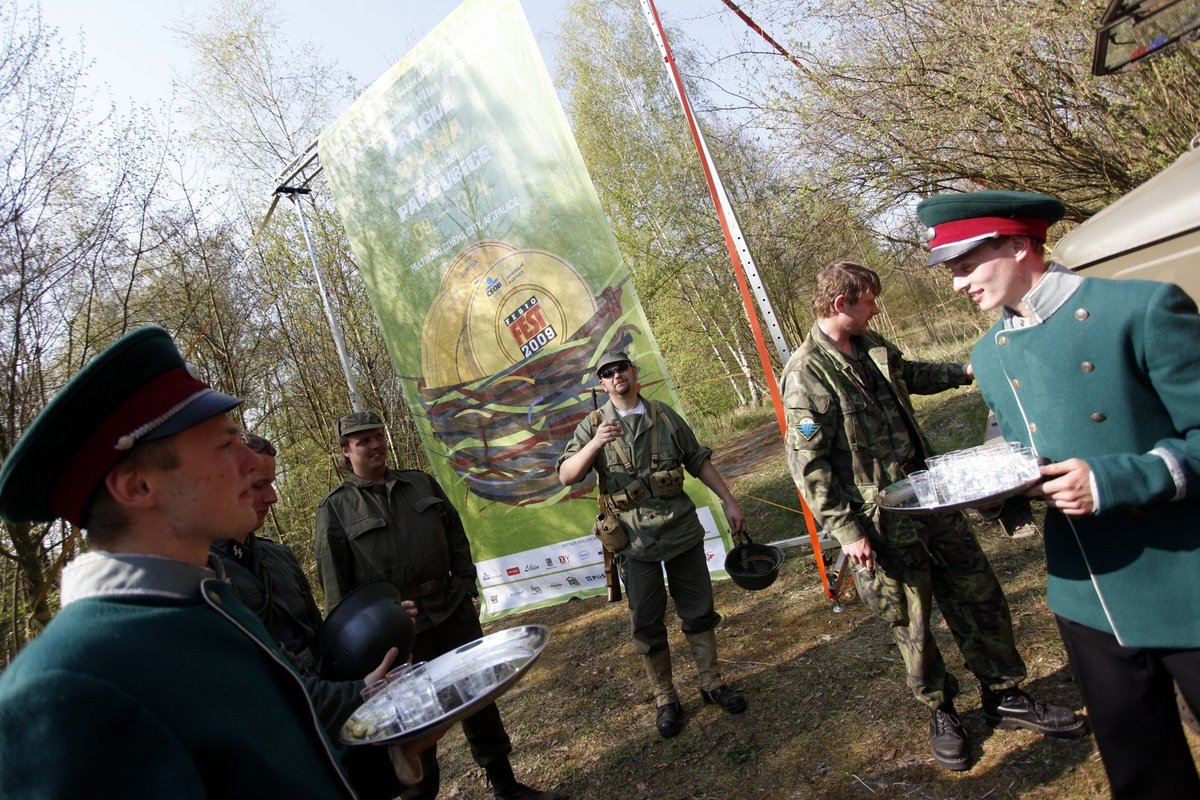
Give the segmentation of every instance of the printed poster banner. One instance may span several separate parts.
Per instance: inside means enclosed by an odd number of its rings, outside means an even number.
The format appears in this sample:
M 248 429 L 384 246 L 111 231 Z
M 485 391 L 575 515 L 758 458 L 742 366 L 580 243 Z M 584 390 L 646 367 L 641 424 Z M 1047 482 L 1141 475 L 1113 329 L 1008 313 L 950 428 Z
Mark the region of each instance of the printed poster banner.
M 464 518 L 480 577 L 485 619 L 605 591 L 601 549 L 590 532 L 597 508 L 595 477 L 569 488 L 561 486 L 553 467 L 577 424 L 593 407 L 597 382 L 592 367 L 601 352 L 625 349 L 639 365 L 644 395 L 680 406 L 518 0 L 467 0 L 364 93 L 319 139 L 320 158 L 435 474 Z M 718 500 L 699 480 L 685 481 L 705 526 L 710 570 L 721 572 L 730 536 Z

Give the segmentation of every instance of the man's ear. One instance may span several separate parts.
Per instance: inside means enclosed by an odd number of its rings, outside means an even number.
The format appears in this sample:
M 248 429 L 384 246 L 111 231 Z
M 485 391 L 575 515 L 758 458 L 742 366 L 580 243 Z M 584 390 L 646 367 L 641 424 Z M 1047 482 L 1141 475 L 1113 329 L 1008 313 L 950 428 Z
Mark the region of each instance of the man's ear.
M 119 463 L 105 476 L 105 485 L 110 495 L 119 505 L 140 508 L 145 508 L 151 506 L 156 496 L 155 486 L 143 469 L 133 464 Z
M 835 298 L 832 304 L 833 309 L 836 313 L 841 314 L 849 304 L 845 295 L 839 293 Z
M 1032 252 L 1032 242 L 1028 237 L 1019 235 L 1012 235 L 1009 238 L 1014 257 L 1019 260 L 1025 257 Z

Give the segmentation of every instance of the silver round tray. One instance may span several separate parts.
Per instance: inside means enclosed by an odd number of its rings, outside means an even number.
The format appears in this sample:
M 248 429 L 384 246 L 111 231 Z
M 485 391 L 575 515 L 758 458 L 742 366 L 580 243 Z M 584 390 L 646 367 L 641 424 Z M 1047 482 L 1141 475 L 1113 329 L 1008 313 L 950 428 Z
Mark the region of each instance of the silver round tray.
M 1024 492 L 1041 482 L 1044 479 L 1040 476 L 1025 482 L 1000 489 L 988 494 L 952 503 L 929 505 L 920 505 L 915 490 L 911 487 L 907 478 L 890 485 L 880 492 L 878 501 L 880 508 L 891 512 L 909 514 L 925 514 L 992 506 L 1010 497 Z
M 463 645 L 428 662 L 426 668 L 432 680 L 442 713 L 413 727 L 397 731 L 395 721 L 390 725 L 380 723 L 381 718 L 387 717 L 395 694 L 407 691 L 405 678 L 401 677 L 362 705 L 347 719 L 340 732 L 340 739 L 347 744 L 390 744 L 436 735 L 500 696 L 513 687 L 540 655 L 549 639 L 549 630 L 545 626 L 531 625 L 502 630 Z M 463 669 L 480 671 L 491 670 L 497 681 L 490 689 L 476 696 L 463 698 L 453 679 L 454 672 Z

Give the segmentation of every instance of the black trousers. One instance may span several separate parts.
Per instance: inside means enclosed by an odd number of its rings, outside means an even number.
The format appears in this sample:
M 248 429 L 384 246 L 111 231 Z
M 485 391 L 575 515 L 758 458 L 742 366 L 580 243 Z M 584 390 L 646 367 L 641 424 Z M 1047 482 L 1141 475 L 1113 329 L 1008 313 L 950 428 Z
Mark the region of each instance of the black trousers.
M 711 579 L 705 558 L 703 541 L 667 561 L 639 561 L 623 557 L 620 566 L 631 616 L 632 637 L 638 654 L 645 655 L 668 648 L 668 639 L 665 618 L 668 585 L 684 634 L 702 633 L 714 629 L 722 618 L 714 609 Z M 664 587 L 663 574 L 665 567 L 668 584 Z
M 427 661 L 484 636 L 474 605 L 469 598 L 465 598 L 451 616 L 433 628 L 416 634 L 412 651 L 412 662 Z M 503 771 L 507 766 L 512 746 L 495 703 L 489 703 L 460 722 L 475 762 L 486 769 L 499 767 Z M 440 784 L 440 771 L 437 761 L 437 744 L 420 753 L 424 779 L 416 786 L 407 788 L 401 796 L 406 800 L 430 800 L 437 796 Z
M 1200 782 L 1179 715 L 1174 690 L 1176 682 L 1191 708 L 1200 710 L 1200 649 L 1140 648 L 1122 647 L 1113 635 L 1056 616 L 1076 679 L 1079 683 L 1092 728 L 1115 800 L 1200 799 Z

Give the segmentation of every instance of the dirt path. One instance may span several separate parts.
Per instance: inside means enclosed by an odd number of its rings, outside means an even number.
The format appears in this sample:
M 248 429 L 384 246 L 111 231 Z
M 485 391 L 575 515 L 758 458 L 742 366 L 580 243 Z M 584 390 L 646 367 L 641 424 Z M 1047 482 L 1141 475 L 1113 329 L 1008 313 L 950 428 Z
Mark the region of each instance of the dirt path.
M 744 475 L 753 474 L 770 461 L 778 461 L 784 458 L 783 445 L 778 425 L 773 418 L 768 423 L 744 432 L 723 443 L 714 453 L 713 462 L 727 481 Z

